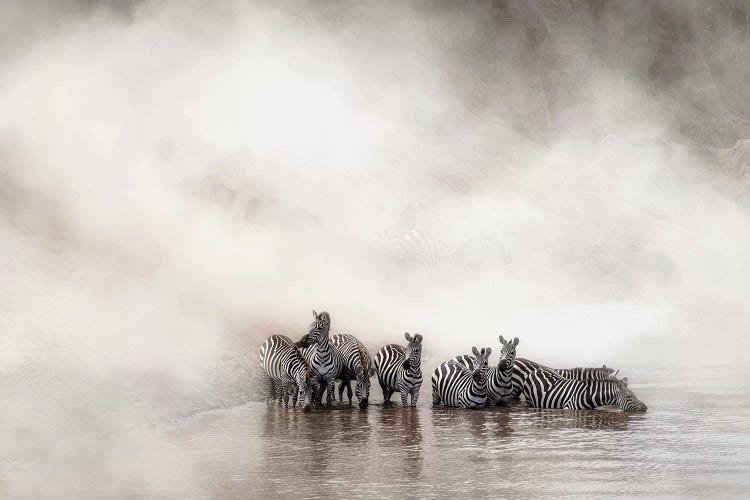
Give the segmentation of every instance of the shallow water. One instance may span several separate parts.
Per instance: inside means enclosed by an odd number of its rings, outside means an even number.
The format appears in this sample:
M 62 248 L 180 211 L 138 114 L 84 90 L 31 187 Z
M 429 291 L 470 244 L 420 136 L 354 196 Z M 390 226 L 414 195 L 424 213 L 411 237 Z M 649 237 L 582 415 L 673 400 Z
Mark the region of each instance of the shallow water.
M 473 410 L 431 408 L 428 383 L 420 406 L 414 409 L 372 404 L 367 411 L 342 406 L 305 413 L 257 403 L 199 413 L 185 419 L 144 431 L 136 429 L 124 440 L 111 438 L 105 453 L 60 475 L 98 470 L 102 456 L 110 458 L 105 474 L 90 473 L 78 488 L 80 497 L 286 498 L 414 498 L 460 496 L 467 497 L 649 497 L 746 497 L 750 492 L 750 402 L 746 383 L 727 386 L 714 370 L 706 369 L 703 375 L 677 381 L 668 371 L 650 370 L 651 383 L 630 386 L 650 408 L 644 415 L 609 411 L 536 410 L 516 407 Z M 138 478 L 113 485 L 111 476 Z M 382 401 L 379 387 L 373 387 L 372 400 Z
M 744 496 L 750 493 L 750 401 L 745 386 L 712 388 L 704 376 L 704 389 L 698 390 L 689 383 L 667 382 L 631 387 L 650 407 L 645 415 L 606 411 L 557 411 L 520 408 L 475 410 L 431 408 L 428 402 L 414 410 L 372 404 L 367 412 L 343 407 L 306 413 L 258 404 L 203 414 L 169 431 L 176 445 L 175 453 L 191 453 L 199 459 L 203 491 L 214 497 L 305 497 L 350 498 L 354 496 L 409 498 L 461 496 L 554 497 L 572 495 L 594 498 L 617 496 L 632 497 Z M 374 388 L 374 399 L 379 400 L 379 388 Z

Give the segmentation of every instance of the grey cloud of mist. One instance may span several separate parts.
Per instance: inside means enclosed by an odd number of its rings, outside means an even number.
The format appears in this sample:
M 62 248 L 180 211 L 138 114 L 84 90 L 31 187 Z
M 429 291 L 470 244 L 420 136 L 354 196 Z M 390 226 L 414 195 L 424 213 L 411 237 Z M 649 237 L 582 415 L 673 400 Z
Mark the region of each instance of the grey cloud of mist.
M 258 344 L 270 333 L 303 334 L 312 308 L 330 311 L 334 329 L 358 334 L 372 349 L 417 330 L 425 336 L 428 364 L 480 344 L 496 347 L 497 333 L 521 338 L 521 355 L 568 364 L 616 363 L 635 372 L 641 364 L 665 364 L 686 370 L 695 363 L 738 362 L 745 347 L 750 219 L 742 177 L 720 167 L 710 148 L 726 149 L 744 137 L 748 102 L 737 47 L 744 43 L 728 4 L 680 10 L 659 2 L 649 10 L 610 5 L 572 8 L 566 2 L 407 5 L 385 9 L 376 4 L 322 5 L 306 11 L 288 4 L 174 3 L 91 4 L 70 2 L 55 8 L 16 2 L 2 16 L 9 31 L 0 76 L 0 305 L 2 392 L 14 404 L 0 412 L 5 463 L 17 464 L 15 494 L 43 494 L 29 478 L 54 471 L 71 456 L 112 478 L 112 489 L 142 481 L 145 492 L 159 480 L 134 464 L 122 469 L 121 458 L 139 447 L 111 433 L 203 409 L 246 401 Z M 669 36 L 658 30 L 659 18 L 674 27 Z M 110 449 L 101 461 L 101 438 Z

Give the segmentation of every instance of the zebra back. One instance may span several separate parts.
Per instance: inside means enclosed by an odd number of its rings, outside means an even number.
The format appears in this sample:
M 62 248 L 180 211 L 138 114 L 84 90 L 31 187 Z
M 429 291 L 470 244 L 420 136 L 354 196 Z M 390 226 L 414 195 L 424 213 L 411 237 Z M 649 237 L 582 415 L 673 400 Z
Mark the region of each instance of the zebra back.
M 593 409 L 600 406 L 609 405 L 616 405 L 626 411 L 646 411 L 646 407 L 627 387 L 627 379 L 620 380 L 614 379 L 599 380 L 595 379 L 581 380 L 565 378 L 554 372 L 547 369 L 538 369 L 531 372 L 524 382 L 523 394 L 529 405 L 539 408 L 566 409 Z
M 270 382 L 274 383 L 278 389 L 282 387 L 286 389 L 296 386 L 299 395 L 306 404 L 306 408 L 309 407 L 310 380 L 311 376 L 310 366 L 304 360 L 289 337 L 282 335 L 272 335 L 266 339 L 259 352 L 260 364 Z
M 578 367 L 566 369 L 554 369 L 557 373 L 566 378 L 570 378 L 580 380 L 607 380 L 615 377 L 619 371 L 612 368 L 608 368 L 605 364 L 601 367 Z

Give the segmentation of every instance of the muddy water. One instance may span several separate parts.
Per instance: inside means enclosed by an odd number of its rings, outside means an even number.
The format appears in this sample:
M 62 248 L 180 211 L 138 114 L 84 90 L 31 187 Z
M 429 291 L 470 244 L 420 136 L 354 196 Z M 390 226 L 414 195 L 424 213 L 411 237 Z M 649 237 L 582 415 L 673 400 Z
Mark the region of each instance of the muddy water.
M 392 498 L 483 497 L 537 498 L 541 497 L 626 498 L 750 497 L 750 395 L 747 379 L 729 366 L 691 372 L 641 368 L 633 371 L 631 387 L 650 409 L 645 415 L 603 411 L 545 411 L 522 408 L 473 410 L 431 408 L 428 383 L 418 408 L 405 410 L 396 405 L 384 409 L 379 388 L 374 387 L 371 399 L 376 402 L 366 411 L 340 406 L 308 413 L 255 403 L 199 412 L 189 417 L 134 428 L 84 442 L 85 455 L 66 453 L 66 437 L 61 435 L 53 463 L 39 464 L 37 456 L 5 468 L 0 475 L 0 497 L 59 498 Z
M 222 498 L 304 498 L 316 496 L 327 498 L 414 498 L 455 496 L 554 497 L 573 495 L 591 498 L 615 497 L 694 497 L 715 496 L 738 497 L 750 495 L 750 398 L 745 387 L 714 386 L 709 376 L 700 380 L 632 385 L 636 393 L 650 406 L 647 414 L 600 411 L 546 411 L 521 408 L 476 410 L 434 409 L 427 403 L 415 409 L 372 405 L 368 411 L 340 408 L 310 414 L 257 404 L 206 413 L 167 431 L 175 445 L 174 453 L 191 455 L 199 472 L 195 486 L 202 496 Z M 374 399 L 381 395 L 376 387 Z

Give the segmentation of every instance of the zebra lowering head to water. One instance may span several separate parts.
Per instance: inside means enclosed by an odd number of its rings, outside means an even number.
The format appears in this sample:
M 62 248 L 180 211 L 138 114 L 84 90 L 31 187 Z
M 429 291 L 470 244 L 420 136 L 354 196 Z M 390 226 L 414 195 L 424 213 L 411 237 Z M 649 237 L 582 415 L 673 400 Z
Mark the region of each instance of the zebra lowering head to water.
M 302 355 L 309 365 L 319 386 L 315 396 L 316 405 L 322 402 L 323 392 L 327 390 L 327 396 L 326 405 L 330 406 L 333 400 L 334 380 L 338 378 L 343 366 L 341 357 L 332 344 L 329 337 L 330 327 L 330 315 L 326 312 L 317 313 L 312 310 L 314 320 L 311 324 L 307 335 L 310 346 L 302 350 Z
M 487 381 L 488 359 L 491 353 L 491 347 L 484 348 L 480 350 L 473 346 L 472 351 L 474 355 L 473 370 L 454 360 L 450 360 L 439 365 L 432 375 L 433 405 L 442 404 L 446 406 L 469 408 L 477 408 L 486 406 L 488 400 L 487 393 Z
M 343 392 L 346 387 L 349 401 L 349 405 L 351 405 L 352 393 L 350 382 L 352 380 L 356 380 L 356 395 L 360 408 L 363 409 L 367 407 L 368 403 L 370 387 L 370 379 L 374 374 L 374 369 L 372 365 L 372 359 L 364 345 L 355 337 L 349 334 L 337 334 L 332 337 L 332 344 L 342 358 L 343 368 L 340 374 L 341 384 L 339 390 L 339 399 L 343 402 Z
M 412 336 L 407 331 L 404 338 L 409 342 L 406 348 L 396 344 L 389 344 L 380 349 L 375 358 L 375 368 L 383 394 L 385 404 L 389 403 L 393 392 L 400 392 L 403 407 L 408 406 L 409 401 L 408 396 L 411 396 L 410 406 L 416 406 L 418 400 L 422 382 L 421 361 L 422 341 L 423 337 L 419 333 Z
M 510 341 L 506 341 L 502 335 L 499 335 L 499 340 L 502 346 L 500 354 L 500 358 L 497 365 L 488 368 L 487 377 L 487 387 L 488 405 L 506 405 L 512 400 L 512 375 L 516 352 L 516 348 L 519 343 L 518 336 Z M 473 371 L 475 364 L 475 358 L 470 355 L 462 355 L 452 359 Z
M 259 352 L 260 364 L 265 373 L 267 389 L 266 394 L 266 403 L 270 399 L 275 388 L 281 388 L 280 394 L 284 400 L 284 404 L 288 409 L 288 398 L 291 392 L 293 397 L 293 407 L 299 401 L 305 411 L 310 410 L 310 398 L 312 391 L 311 381 L 312 375 L 309 366 L 300 355 L 291 339 L 282 335 L 272 335 L 266 339 Z
M 555 409 L 594 409 L 601 406 L 616 405 L 625 411 L 634 412 L 644 412 L 648 409 L 645 404 L 639 400 L 627 386 L 627 377 L 620 380 L 614 378 L 606 380 L 581 380 L 567 379 L 548 369 L 535 369 L 525 379 L 523 385 L 523 394 L 528 405 L 536 408 Z
M 590 380 L 604 380 L 614 378 L 619 371 L 606 367 L 583 368 L 561 369 L 551 368 L 536 362 L 523 358 L 516 358 L 512 371 L 512 390 L 510 398 L 514 400 L 519 399 L 523 392 L 523 383 L 527 376 L 536 369 L 547 370 L 564 378 L 583 381 Z

